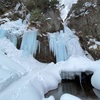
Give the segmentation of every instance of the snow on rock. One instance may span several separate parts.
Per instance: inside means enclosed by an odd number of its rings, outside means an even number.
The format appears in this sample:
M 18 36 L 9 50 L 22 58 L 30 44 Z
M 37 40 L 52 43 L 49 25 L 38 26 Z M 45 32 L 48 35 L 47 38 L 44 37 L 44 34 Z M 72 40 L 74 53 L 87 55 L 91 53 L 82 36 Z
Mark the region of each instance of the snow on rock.
M 61 100 L 82 100 L 77 97 L 70 94 L 63 94 L 60 99 Z
M 61 17 L 63 21 L 67 18 L 68 13 L 70 10 L 72 6 L 72 4 L 77 3 L 78 0 L 60 0 L 59 3 L 61 7 L 60 6 Z
M 21 35 L 22 34 L 21 31 L 25 30 L 27 26 L 28 25 L 24 25 L 22 22 L 22 19 L 18 19 L 20 20 L 6 22 L 6 23 L 1 25 L 0 28 L 1 29 L 9 31 L 9 33 L 10 33 L 13 34 L 11 33 Z M 19 33 L 19 31 L 20 31 L 20 32 Z
M 91 84 L 94 86 L 92 87 L 96 87 L 95 88 L 100 90 L 100 77 L 99 79 L 100 74 L 100 70 L 96 70 L 98 71 L 95 71 L 91 79 Z

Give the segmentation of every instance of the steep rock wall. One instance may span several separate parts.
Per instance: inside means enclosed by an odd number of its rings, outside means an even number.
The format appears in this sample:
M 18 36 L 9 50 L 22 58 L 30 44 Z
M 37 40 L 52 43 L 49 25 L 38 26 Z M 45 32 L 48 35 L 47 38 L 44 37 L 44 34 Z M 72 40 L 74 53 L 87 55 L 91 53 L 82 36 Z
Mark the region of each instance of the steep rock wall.
M 75 30 L 76 32 L 76 36 L 77 34 L 80 39 L 80 42 L 83 48 L 89 52 L 93 57 L 96 61 L 96 59 L 100 59 L 100 43 L 99 45 L 100 37 L 100 0 L 79 0 L 77 4 L 73 5 L 72 9 L 70 11 L 67 19 L 68 25 L 70 28 Z

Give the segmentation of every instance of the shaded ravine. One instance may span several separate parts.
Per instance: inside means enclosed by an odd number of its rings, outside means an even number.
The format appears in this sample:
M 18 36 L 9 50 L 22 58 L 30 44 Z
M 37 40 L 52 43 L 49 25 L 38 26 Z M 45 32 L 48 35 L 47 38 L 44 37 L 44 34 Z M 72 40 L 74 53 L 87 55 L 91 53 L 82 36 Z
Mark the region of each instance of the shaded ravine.
M 83 100 L 100 100 L 100 99 L 95 92 L 93 88 L 90 84 L 86 83 L 79 84 L 81 83 L 77 80 L 62 80 L 62 81 L 59 85 L 57 89 L 50 91 L 44 96 L 46 97 L 50 97 L 48 96 L 53 95 L 55 98 L 55 100 L 60 100 L 60 98 L 64 93 L 68 93 L 76 96 Z

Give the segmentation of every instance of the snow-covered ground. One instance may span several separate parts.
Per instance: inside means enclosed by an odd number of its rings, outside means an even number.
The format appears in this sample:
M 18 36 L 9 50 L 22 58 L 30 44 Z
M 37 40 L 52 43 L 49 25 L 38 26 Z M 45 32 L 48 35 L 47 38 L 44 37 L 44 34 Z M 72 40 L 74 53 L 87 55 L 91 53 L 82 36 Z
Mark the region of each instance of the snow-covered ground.
M 88 70 L 93 71 L 99 70 L 100 61 L 93 61 L 87 58 L 86 57 L 83 52 L 83 51 L 80 46 L 76 37 L 74 39 L 74 35 L 70 30 L 70 29 L 66 27 L 65 32 L 69 34 L 65 34 L 67 40 L 68 36 L 71 37 L 69 38 L 73 37 L 73 40 L 72 38 L 67 46 L 69 48 L 73 48 L 68 50 L 68 51 L 70 55 L 66 61 L 62 61 L 57 63 L 57 64 L 52 63 L 48 64 L 44 64 L 39 62 L 33 58 L 31 54 L 29 54 L 29 52 L 22 50 L 20 50 L 16 49 L 15 45 L 8 39 L 6 37 L 2 37 L 0 40 L 0 67 L 1 71 L 0 84 L 0 99 L 7 100 L 30 100 L 36 99 L 37 100 L 41 100 L 43 97 L 45 100 L 44 95 L 44 94 L 48 92 L 50 90 L 57 88 L 58 84 L 61 80 L 61 76 L 60 75 L 61 71 L 84 71 Z M 54 100 L 53 96 L 47 99 L 50 100 Z M 72 96 L 67 96 L 70 97 Z M 62 98 L 61 100 L 63 100 Z M 94 82 L 94 79 L 93 80 Z
M 56 44 L 60 47 L 62 46 L 62 43 L 64 43 L 63 48 L 65 45 L 65 50 L 64 54 L 62 53 L 61 58 L 62 56 L 62 59 L 66 53 L 67 58 L 66 59 L 64 58 L 65 61 L 61 61 L 55 64 L 53 62 L 49 64 L 47 64 L 41 63 L 34 59 L 32 55 L 30 54 L 34 54 L 32 50 L 33 48 L 32 46 L 36 46 L 34 47 L 35 48 L 34 52 L 36 52 L 37 47 L 38 46 L 33 44 L 36 43 L 36 34 L 33 32 L 36 32 L 36 29 L 28 30 L 27 29 L 27 25 L 22 23 L 22 19 L 18 19 L 20 20 L 10 22 L 10 21 L 0 26 L 0 100 L 55 100 L 53 96 L 48 97 L 50 98 L 46 98 L 45 99 L 44 94 L 53 89 L 57 88 L 58 85 L 61 81 L 61 77 L 60 75 L 62 71 L 68 72 L 71 71 L 87 71 L 92 71 L 95 73 L 94 74 L 91 81 L 94 87 L 100 90 L 100 86 L 98 81 L 98 77 L 100 69 L 100 60 L 96 61 L 93 61 L 89 59 L 85 56 L 83 51 L 79 43 L 78 39 L 69 28 L 64 25 L 64 30 L 59 33 L 56 33 L 52 36 L 49 32 L 49 34 L 48 38 L 52 40 L 50 42 L 49 40 L 50 45 L 50 49 L 60 60 L 59 53 L 64 51 L 60 49 L 56 48 L 54 44 Z M 61 0 L 61 4 L 65 3 L 68 10 L 66 10 L 66 16 L 68 12 L 72 5 L 72 3 L 74 3 L 78 0 L 67 0 L 68 2 Z M 23 50 L 18 50 L 16 47 L 17 39 L 15 39 L 19 36 L 23 36 L 23 43 L 21 49 Z M 64 100 L 67 98 L 71 100 L 80 100 L 80 99 L 76 97 L 69 94 L 64 94 L 61 98 L 60 100 Z M 29 47 L 28 45 L 31 41 L 31 47 L 30 45 Z M 65 14 L 63 18 L 63 20 L 65 20 Z M 29 39 L 32 38 L 29 42 L 27 39 Z M 32 34 L 30 35 L 32 36 L 27 35 L 28 34 Z M 25 44 L 25 39 L 27 40 Z M 25 33 L 26 35 L 22 35 Z M 60 39 L 62 40 L 64 41 L 60 41 Z M 34 40 L 34 41 L 31 40 L 35 39 Z M 13 36 L 14 38 L 11 37 Z M 51 39 L 53 38 L 54 40 Z

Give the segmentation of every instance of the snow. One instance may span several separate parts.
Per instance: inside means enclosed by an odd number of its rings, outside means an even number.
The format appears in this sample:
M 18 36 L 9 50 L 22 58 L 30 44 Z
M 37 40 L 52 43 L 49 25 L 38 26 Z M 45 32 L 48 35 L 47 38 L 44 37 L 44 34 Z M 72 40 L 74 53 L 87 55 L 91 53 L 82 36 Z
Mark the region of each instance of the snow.
M 43 98 L 49 100 L 55 99 L 53 97 L 45 98 L 44 98 L 44 94 L 48 92 L 50 90 L 57 88 L 59 82 L 60 84 L 61 80 L 61 75 L 60 77 L 61 71 L 69 72 L 67 71 L 83 71 L 90 70 L 95 72 L 95 71 L 99 69 L 100 62 L 98 61 L 93 61 L 89 59 L 82 55 L 78 55 L 78 57 L 76 52 L 76 55 L 72 54 L 67 61 L 58 62 L 57 64 L 52 63 L 48 64 L 44 64 L 37 61 L 30 55 L 21 50 L 17 50 L 13 43 L 11 43 L 7 38 L 3 38 L 1 39 L 0 40 L 0 51 L 2 51 L 2 53 L 0 53 L 0 66 L 1 64 L 4 66 L 12 72 L 15 73 L 17 73 L 19 77 L 15 80 L 14 81 L 12 84 L 10 82 L 9 86 L 9 88 L 7 84 L 7 88 L 0 92 L 0 99 L 7 100 L 27 100 L 28 97 L 31 100 L 32 100 L 35 98 L 37 100 L 42 100 L 42 98 Z M 7 75 L 9 76 L 10 79 L 9 70 Z M 6 80 L 6 77 L 3 78 Z M 6 53 L 7 55 L 3 54 Z
M 2 29 L 0 29 L 0 38 L 2 38 L 6 36 L 7 35 L 7 31 Z
M 85 56 L 83 51 L 81 47 L 80 46 L 78 39 L 69 28 L 64 26 L 64 30 L 57 33 L 51 35 L 49 32 L 49 34 L 54 40 L 54 44 L 56 40 L 58 43 L 61 42 L 61 44 L 65 43 L 64 46 L 66 46 L 67 53 L 67 57 L 68 57 L 66 61 L 61 61 L 56 64 L 52 63 L 48 64 L 44 64 L 39 62 L 32 57 L 32 55 L 23 49 L 24 50 L 18 50 L 12 42 L 5 37 L 2 37 L 0 40 L 0 67 L 0 73 L 2 74 L 0 77 L 0 92 L 0 99 L 7 100 L 27 100 L 28 97 L 31 100 L 32 100 L 35 98 L 37 100 L 46 100 L 54 100 L 54 97 L 44 98 L 44 94 L 48 92 L 50 90 L 57 88 L 59 83 L 61 82 L 61 73 L 62 71 L 69 72 L 76 72 L 87 71 L 87 70 L 91 71 L 96 72 L 96 70 L 99 70 L 100 62 L 100 61 L 93 61 L 89 59 Z M 29 45 L 28 43 L 30 42 L 31 47 L 29 46 L 30 49 L 27 49 L 31 51 L 31 48 L 33 44 L 33 41 L 31 40 L 35 40 L 36 43 L 36 40 L 37 30 L 33 29 L 35 30 L 26 30 L 28 31 L 23 30 L 26 32 L 23 36 L 23 38 L 27 40 L 28 37 L 29 41 L 23 41 L 27 42 L 22 46 Z M 52 42 L 51 49 L 51 50 L 55 50 L 54 45 Z M 68 95 L 69 96 L 66 96 L 72 98 L 72 95 L 71 97 Z M 61 49 L 60 52 L 62 52 Z M 34 48 L 36 47 L 35 45 Z
M 14 7 L 15 11 L 17 11 L 21 4 L 19 3 L 18 2 L 15 8 Z
M 92 7 L 90 6 L 96 7 L 97 5 L 95 2 L 94 4 L 91 2 L 85 2 L 84 6 L 87 7 Z
M 73 4 L 77 3 L 78 0 L 60 0 L 59 3 L 61 7 L 60 8 L 60 13 L 62 14 L 60 14 L 63 21 L 67 18 L 68 13 L 70 10 Z
M 70 94 L 63 94 L 60 99 L 61 100 L 82 100 L 77 97 Z
M 95 88 L 100 90 L 100 78 L 99 80 L 100 73 L 100 69 L 94 73 L 91 79 L 91 84 L 94 86 L 92 87 L 96 87 Z
M 88 45 L 89 44 L 92 42 L 92 45 L 89 46 L 89 49 L 97 49 L 98 47 L 99 45 L 100 47 L 100 42 L 95 39 L 89 39 Z
M 64 25 L 64 29 L 59 32 L 55 32 L 54 34 L 48 33 L 50 49 L 53 52 L 57 59 L 58 64 L 57 62 L 56 64 L 52 63 L 48 64 L 44 64 L 39 62 L 33 58 L 32 54 L 34 55 L 36 54 L 37 46 L 39 45 L 37 39 L 36 40 L 37 34 L 37 29 L 27 30 L 27 26 L 26 23 L 22 24 L 22 19 L 20 19 L 16 21 L 9 21 L 4 24 L 3 23 L 0 27 L 0 100 L 55 100 L 53 96 L 48 97 L 50 98 L 46 98 L 45 99 L 44 94 L 53 89 L 57 88 L 59 83 L 61 82 L 61 72 L 76 72 L 89 71 L 93 71 L 94 73 L 91 80 L 92 83 L 95 88 L 100 89 L 99 80 L 100 60 L 96 61 L 91 60 L 86 57 L 79 43 L 78 39 L 69 28 Z M 61 5 L 65 5 L 65 9 L 61 9 L 61 17 L 63 21 L 64 21 L 72 5 L 72 4 L 77 2 L 77 0 L 61 0 L 60 3 Z M 64 94 L 60 99 L 60 100 L 64 100 L 68 98 L 70 100 L 80 100 L 80 99 L 70 94 Z M 21 47 L 21 50 L 19 50 L 15 47 L 17 40 L 18 35 L 19 36 L 23 36 Z M 15 9 L 18 9 L 18 5 L 17 5 Z M 27 18 L 27 20 L 29 16 L 28 14 Z
M 0 31 L 2 29 L 8 31 L 10 35 L 11 34 L 15 34 L 19 36 L 23 34 L 25 30 L 26 32 L 27 28 L 28 25 L 22 23 L 22 19 L 19 19 L 15 21 L 9 21 L 4 24 L 3 23 L 0 27 Z

